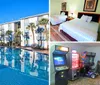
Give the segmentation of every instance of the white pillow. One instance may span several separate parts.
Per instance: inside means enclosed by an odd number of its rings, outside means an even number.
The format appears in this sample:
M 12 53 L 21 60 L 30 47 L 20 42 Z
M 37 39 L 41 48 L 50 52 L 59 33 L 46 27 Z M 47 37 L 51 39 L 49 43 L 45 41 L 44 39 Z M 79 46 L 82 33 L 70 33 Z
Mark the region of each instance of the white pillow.
M 59 16 L 59 19 L 62 20 L 66 20 L 67 16 Z
M 65 12 L 62 12 L 61 15 L 65 15 Z
M 90 23 L 92 19 L 92 16 L 88 16 L 88 18 L 86 22 L 89 22 Z
M 81 20 L 85 21 L 86 22 L 87 22 L 88 16 L 84 15 L 82 15 Z

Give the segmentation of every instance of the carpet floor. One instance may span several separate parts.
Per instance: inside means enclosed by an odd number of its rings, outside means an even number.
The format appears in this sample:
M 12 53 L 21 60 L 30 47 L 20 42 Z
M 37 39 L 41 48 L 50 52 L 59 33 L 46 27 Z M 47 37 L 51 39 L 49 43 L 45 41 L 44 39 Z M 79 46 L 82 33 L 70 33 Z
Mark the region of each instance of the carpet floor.
M 80 78 L 74 81 L 69 81 L 69 84 L 67 85 L 100 85 L 100 76 L 97 76 L 95 79 L 89 78 L 88 77 Z
M 86 77 L 83 78 L 83 77 L 73 81 L 68 81 L 68 85 L 100 85 L 100 76 L 98 76 L 94 79 Z M 52 84 L 50 85 L 54 85 L 56 84 Z M 62 85 L 63 85 L 63 84 L 62 83 Z

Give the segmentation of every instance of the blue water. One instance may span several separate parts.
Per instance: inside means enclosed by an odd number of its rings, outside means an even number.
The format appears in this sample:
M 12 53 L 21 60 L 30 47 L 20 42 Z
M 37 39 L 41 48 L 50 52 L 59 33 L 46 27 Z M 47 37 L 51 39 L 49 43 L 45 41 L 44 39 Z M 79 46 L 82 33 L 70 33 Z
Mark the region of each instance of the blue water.
M 49 60 L 48 58 L 49 58 L 47 54 L 45 54 L 33 51 L 29 51 L 17 48 L 5 47 L 0 47 L 0 65 L 4 65 L 14 70 L 20 71 L 21 73 L 29 76 L 33 76 L 40 79 L 47 80 L 48 80 L 49 76 L 48 78 L 49 73 L 48 75 Z

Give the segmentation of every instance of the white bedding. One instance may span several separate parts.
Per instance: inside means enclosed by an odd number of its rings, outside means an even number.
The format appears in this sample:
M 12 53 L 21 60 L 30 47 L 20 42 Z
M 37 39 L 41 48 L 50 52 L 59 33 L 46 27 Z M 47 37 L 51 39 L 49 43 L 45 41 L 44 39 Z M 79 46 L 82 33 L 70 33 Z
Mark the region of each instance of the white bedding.
M 64 32 L 68 34 L 72 37 L 78 41 L 96 41 L 97 39 L 97 33 L 99 24 L 95 22 L 90 22 L 90 23 L 82 21 L 83 20 L 76 18 L 78 19 L 76 19 L 62 23 L 59 27 L 59 30 L 63 30 Z
M 52 25 L 56 25 L 66 21 L 67 15 L 55 15 L 50 17 L 50 21 Z

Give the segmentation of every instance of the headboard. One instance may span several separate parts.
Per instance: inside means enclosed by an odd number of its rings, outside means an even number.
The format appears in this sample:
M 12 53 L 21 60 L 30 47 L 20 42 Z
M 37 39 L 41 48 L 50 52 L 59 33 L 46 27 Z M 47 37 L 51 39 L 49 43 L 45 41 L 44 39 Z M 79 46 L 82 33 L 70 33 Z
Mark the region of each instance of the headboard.
M 68 15 L 68 11 L 60 11 L 60 15 L 62 12 L 65 12 L 65 15 Z
M 92 16 L 92 18 L 93 16 L 92 21 L 100 23 L 100 14 L 93 13 L 91 12 L 92 13 L 86 12 L 78 12 L 78 18 L 81 18 L 82 15 Z

